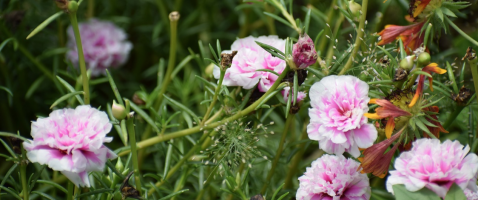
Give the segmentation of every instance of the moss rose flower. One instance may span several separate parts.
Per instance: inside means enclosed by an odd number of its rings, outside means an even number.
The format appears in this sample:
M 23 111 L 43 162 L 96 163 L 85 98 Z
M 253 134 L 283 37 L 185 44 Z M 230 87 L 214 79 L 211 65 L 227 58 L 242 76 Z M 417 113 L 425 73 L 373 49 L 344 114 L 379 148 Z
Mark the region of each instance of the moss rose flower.
M 105 69 L 111 67 L 116 68 L 125 63 L 132 48 L 132 44 L 126 40 L 127 36 L 125 32 L 110 22 L 106 21 L 102 21 L 95 19 L 90 19 L 89 21 L 79 24 L 79 28 L 86 65 L 87 68 L 91 70 L 92 75 L 95 76 L 106 73 Z M 67 31 L 68 35 L 68 42 L 67 46 L 69 50 L 66 57 L 75 65 L 78 66 L 78 52 L 72 27 L 70 26 Z
M 319 141 L 319 147 L 328 153 L 338 154 L 342 154 L 346 151 L 356 158 L 360 155 L 359 148 L 367 148 L 372 146 L 377 137 L 377 130 L 373 125 L 367 123 L 367 119 L 364 115 L 368 110 L 368 103 L 370 99 L 368 95 L 369 88 L 368 84 L 353 76 L 328 76 L 312 86 L 309 93 L 312 108 L 309 109 L 310 123 L 307 128 L 308 135 L 310 139 Z
M 369 180 L 366 174 L 361 174 L 357 169 L 360 163 L 357 162 L 349 158 L 348 159 L 341 155 L 336 156 L 332 155 L 324 155 L 313 162 L 310 167 L 307 168 L 303 176 L 299 177 L 300 185 L 296 195 L 297 200 L 327 199 L 342 200 L 350 199 L 361 200 L 366 200 L 370 198 L 371 190 L 369 184 Z
M 425 187 L 433 191 L 443 199 L 454 182 L 463 190 L 478 191 L 476 183 L 478 174 L 478 156 L 473 153 L 467 154 L 470 150 L 469 146 L 465 147 L 457 141 L 453 141 L 447 140 L 442 143 L 437 139 L 432 139 L 424 138 L 415 141 L 410 151 L 402 153 L 395 161 L 395 170 L 391 171 L 386 183 L 388 191 L 393 193 L 392 186 L 396 184 L 404 184 L 407 190 L 412 191 L 417 191 Z
M 230 51 L 225 51 L 222 53 L 229 53 L 233 51 L 237 51 L 237 54 L 233 58 L 231 66 L 226 71 L 223 82 L 223 85 L 230 86 L 241 86 L 245 89 L 251 89 L 257 84 L 260 91 L 265 93 L 274 83 L 277 80 L 278 76 L 272 73 L 263 71 L 255 71 L 259 69 L 268 69 L 277 72 L 279 75 L 285 69 L 286 65 L 285 61 L 273 56 L 258 45 L 256 41 L 264 43 L 274 47 L 281 51 L 285 51 L 285 40 L 277 38 L 279 37 L 272 35 L 270 36 L 261 36 L 257 38 L 251 36 L 236 40 L 232 45 Z M 215 66 L 213 73 L 215 78 L 219 80 L 220 72 L 219 67 Z
M 75 185 L 89 187 L 88 172 L 93 171 L 102 171 L 105 165 L 106 159 L 112 159 L 117 157 L 116 154 L 106 147 L 103 143 L 112 141 L 112 137 L 105 137 L 111 130 L 112 126 L 106 113 L 98 110 L 87 105 L 79 106 L 75 109 L 67 109 L 55 110 L 46 118 L 40 118 L 36 121 L 32 123 L 31 129 L 32 141 L 26 141 L 22 144 L 27 151 L 27 156 L 30 161 L 48 165 L 52 169 L 61 172 L 72 181 Z

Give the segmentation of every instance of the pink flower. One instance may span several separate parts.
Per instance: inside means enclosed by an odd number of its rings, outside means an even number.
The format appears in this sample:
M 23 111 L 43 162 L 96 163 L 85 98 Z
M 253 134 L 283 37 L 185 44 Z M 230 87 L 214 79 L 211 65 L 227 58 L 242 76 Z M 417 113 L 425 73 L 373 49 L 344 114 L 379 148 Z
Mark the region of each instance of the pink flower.
M 281 92 L 282 95 L 285 102 L 289 101 L 288 100 L 289 96 L 290 87 L 285 87 Z M 299 91 L 297 95 L 299 97 L 297 98 L 298 102 L 302 101 L 306 96 L 306 93 L 304 92 Z M 294 98 L 291 103 L 293 104 L 295 102 Z M 292 95 L 293 97 L 293 92 Z
M 309 94 L 312 108 L 309 109 L 310 122 L 307 128 L 308 135 L 310 139 L 319 141 L 319 147 L 328 153 L 342 155 L 345 151 L 356 157 L 360 156 L 359 148 L 367 148 L 372 146 L 377 137 L 377 129 L 371 124 L 367 124 L 367 119 L 364 115 L 368 110 L 368 103 L 370 99 L 367 95 L 369 88 L 368 84 L 353 76 L 326 76 L 319 82 L 314 84 L 311 88 Z
M 102 171 L 105 165 L 106 159 L 113 159 L 117 157 L 116 154 L 106 147 L 103 143 L 112 141 L 112 137 L 105 137 L 111 130 L 112 126 L 106 113 L 98 110 L 87 105 L 83 105 L 73 109 L 67 109 L 55 110 L 46 118 L 39 118 L 36 122 L 32 122 L 31 133 L 33 140 L 23 142 L 24 147 L 27 151 L 27 156 L 30 161 L 48 165 L 52 169 L 61 172 L 72 181 L 75 185 L 89 187 L 88 172 L 93 171 Z
M 278 76 L 269 72 L 255 71 L 259 69 L 270 69 L 280 74 L 284 70 L 286 65 L 285 61 L 273 56 L 254 42 L 258 41 L 272 46 L 282 51 L 285 51 L 285 40 L 280 39 L 276 36 L 261 36 L 257 38 L 251 36 L 236 40 L 232 45 L 230 51 L 224 51 L 224 53 L 232 51 L 239 51 L 234 57 L 231 66 L 227 70 L 223 81 L 223 85 L 230 86 L 241 86 L 245 89 L 251 89 L 257 84 L 260 91 L 265 93 L 274 83 L 277 80 Z M 220 72 L 219 67 L 215 66 L 213 73 L 215 78 L 219 80 Z
M 467 199 L 468 200 L 478 200 L 478 191 L 472 191 L 469 189 L 465 189 L 464 192 Z
M 293 60 L 296 65 L 298 69 L 304 69 L 311 65 L 315 64 L 316 61 L 318 56 L 316 51 L 315 48 L 313 40 L 306 34 L 304 32 L 304 34 L 300 36 L 296 44 L 293 45 L 293 49 L 292 53 L 293 57 Z
M 455 183 L 464 190 L 468 189 L 474 192 L 478 190 L 476 183 L 478 174 L 478 156 L 473 153 L 468 154 L 470 147 L 461 145 L 458 141 L 453 141 L 447 140 L 442 143 L 437 139 L 422 138 L 413 142 L 411 151 L 403 152 L 395 161 L 395 170 L 391 171 L 386 183 L 388 192 L 393 193 L 392 185 L 399 184 L 404 184 L 407 190 L 412 191 L 417 191 L 425 187 L 433 191 L 443 199 L 453 183 Z
M 296 194 L 296 200 L 314 200 L 323 199 L 346 200 L 350 199 L 359 200 L 367 200 L 370 198 L 371 190 L 369 184 L 369 180 L 366 174 L 361 174 L 357 169 L 360 163 L 357 162 L 352 159 L 339 155 L 338 156 L 332 155 L 324 155 L 311 163 L 311 167 L 307 168 L 303 176 L 299 177 L 300 186 Z
M 125 63 L 132 48 L 132 44 L 126 40 L 127 36 L 124 31 L 120 29 L 112 23 L 107 21 L 101 21 L 96 19 L 92 19 L 84 23 L 80 23 L 79 26 L 80 33 L 85 60 L 87 68 L 91 70 L 92 75 L 95 76 L 106 73 L 105 69 L 111 67 L 116 68 Z M 70 26 L 67 31 L 68 35 L 68 45 L 69 50 L 66 57 L 76 66 L 78 66 L 78 52 L 72 27 Z

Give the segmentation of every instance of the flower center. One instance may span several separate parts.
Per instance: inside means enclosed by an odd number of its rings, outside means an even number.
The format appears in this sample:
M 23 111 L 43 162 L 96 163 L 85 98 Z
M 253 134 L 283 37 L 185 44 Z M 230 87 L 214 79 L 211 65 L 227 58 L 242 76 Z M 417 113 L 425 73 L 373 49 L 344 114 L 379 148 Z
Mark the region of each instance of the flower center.
M 65 155 L 69 155 L 68 154 L 67 150 L 57 149 L 59 150 L 61 154 Z

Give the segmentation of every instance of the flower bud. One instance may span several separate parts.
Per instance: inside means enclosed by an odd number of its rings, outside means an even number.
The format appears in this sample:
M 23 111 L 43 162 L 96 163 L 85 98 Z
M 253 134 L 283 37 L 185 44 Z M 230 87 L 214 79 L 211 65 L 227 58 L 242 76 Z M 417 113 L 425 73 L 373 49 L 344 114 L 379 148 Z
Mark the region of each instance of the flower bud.
M 360 14 L 361 9 L 361 5 L 353 1 L 349 1 L 348 5 L 351 12 L 356 18 L 357 19 L 353 19 L 358 21 Z
M 116 101 L 113 101 L 112 109 L 112 113 L 114 117 L 118 120 L 122 120 L 126 117 L 127 113 L 127 112 L 124 106 L 120 104 L 117 104 Z
M 298 69 L 304 69 L 311 65 L 312 65 L 316 62 L 318 55 L 317 57 L 317 52 L 316 52 L 313 40 L 305 33 L 304 34 L 300 36 L 296 44 L 293 45 L 293 50 L 292 52 L 293 60 L 295 64 Z
M 78 6 L 79 6 L 77 2 L 75 1 L 69 1 L 68 4 L 68 12 L 70 12 L 74 13 L 78 10 Z
M 407 56 L 406 58 L 401 60 L 399 66 L 400 64 L 400 68 L 402 68 L 406 70 L 411 70 L 413 68 L 414 64 L 415 55 L 410 55 L 412 56 Z
M 122 172 L 124 170 L 124 166 L 121 160 L 122 159 L 117 159 L 117 162 L 115 168 L 116 168 L 118 172 Z
M 421 66 L 425 66 L 429 64 L 431 59 L 431 58 L 430 54 L 426 52 L 423 52 L 419 54 L 418 59 L 418 64 Z
M 205 75 L 208 77 L 213 77 L 213 73 L 215 65 L 212 63 L 208 65 L 205 69 Z

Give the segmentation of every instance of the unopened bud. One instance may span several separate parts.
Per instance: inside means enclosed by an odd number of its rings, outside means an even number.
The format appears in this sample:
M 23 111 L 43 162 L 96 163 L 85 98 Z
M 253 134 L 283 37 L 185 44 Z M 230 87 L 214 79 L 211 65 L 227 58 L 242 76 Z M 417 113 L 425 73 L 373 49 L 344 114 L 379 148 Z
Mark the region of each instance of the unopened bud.
M 349 9 L 352 14 L 357 18 L 353 20 L 359 21 L 358 20 L 360 15 L 361 8 L 362 9 L 361 5 L 353 1 L 349 1 Z
M 205 75 L 208 77 L 213 77 L 213 74 L 215 65 L 212 63 L 208 65 L 205 69 Z
M 68 11 L 66 12 L 70 12 L 75 13 L 78 9 L 78 3 L 75 1 L 69 1 L 68 4 Z
M 124 166 L 121 160 L 122 159 L 117 159 L 117 162 L 115 168 L 116 168 L 118 172 L 122 172 L 124 170 Z
M 170 21 L 178 21 L 180 17 L 180 16 L 179 12 L 175 11 L 174 11 L 170 13 L 169 16 Z
M 423 52 L 419 54 L 418 59 L 418 64 L 421 66 L 425 66 L 429 64 L 431 59 L 431 58 L 430 54 L 426 52 Z
M 230 67 L 232 63 L 234 57 L 237 53 L 237 51 L 232 51 L 232 53 L 221 53 L 221 58 L 220 65 L 221 65 L 220 67 L 224 70 Z
M 410 55 L 412 56 L 407 56 L 406 58 L 401 60 L 400 63 L 400 68 L 402 68 L 406 70 L 411 70 L 413 68 L 414 64 L 415 55 Z
M 114 117 L 118 120 L 122 120 L 127 116 L 127 112 L 124 106 L 120 104 L 117 104 L 116 101 L 113 101 L 112 109 L 112 113 Z
M 297 68 L 297 69 L 294 70 L 300 69 L 304 69 L 311 65 L 313 65 L 316 61 L 318 56 L 315 47 L 313 40 L 305 33 L 304 34 L 300 36 L 296 44 L 293 45 L 293 50 L 292 52 L 293 60 Z

